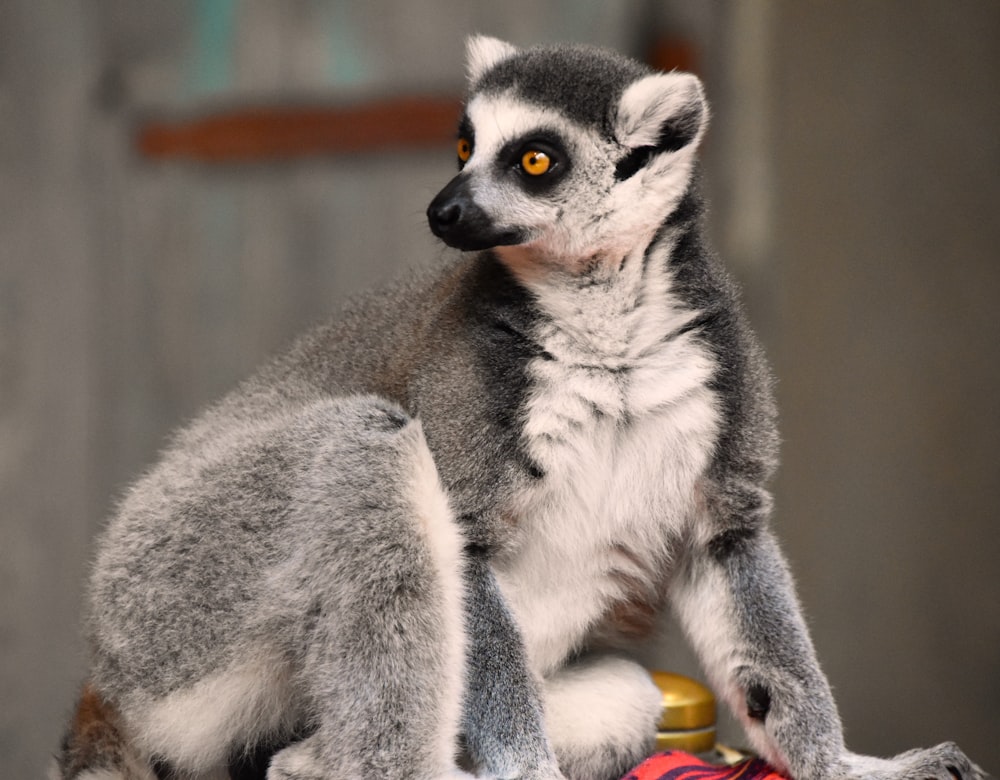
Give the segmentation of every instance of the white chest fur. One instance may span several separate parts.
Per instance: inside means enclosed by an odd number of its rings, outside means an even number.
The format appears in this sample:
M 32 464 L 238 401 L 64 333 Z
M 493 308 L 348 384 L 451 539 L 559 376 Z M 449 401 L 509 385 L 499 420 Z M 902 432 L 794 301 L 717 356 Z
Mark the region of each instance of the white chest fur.
M 669 547 L 695 509 L 696 482 L 707 466 L 718 431 L 717 399 L 708 386 L 715 363 L 708 349 L 682 327 L 699 313 L 682 307 L 670 291 L 669 275 L 642 267 L 638 260 L 610 284 L 536 290 L 540 304 L 552 318 L 537 336 L 547 354 L 528 366 L 533 386 L 528 403 L 524 444 L 546 474 L 539 484 L 521 496 L 515 511 L 519 521 L 519 545 L 496 566 L 499 581 L 523 632 L 532 666 L 542 675 L 557 667 L 613 605 L 629 598 L 628 590 L 654 590 L 669 561 Z

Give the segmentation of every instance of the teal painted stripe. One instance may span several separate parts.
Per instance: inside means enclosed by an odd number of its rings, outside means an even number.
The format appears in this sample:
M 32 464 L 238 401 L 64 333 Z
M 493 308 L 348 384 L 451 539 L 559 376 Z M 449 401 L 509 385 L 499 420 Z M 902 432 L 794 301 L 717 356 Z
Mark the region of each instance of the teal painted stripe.
M 195 95 L 203 95 L 222 92 L 232 84 L 236 10 L 237 0 L 194 0 L 194 50 L 190 89 Z
M 338 0 L 329 5 L 329 45 L 328 76 L 330 83 L 336 86 L 353 87 L 366 84 L 372 80 L 374 74 L 362 47 L 366 31 L 360 28 L 354 20 L 351 11 L 351 3 L 346 0 Z

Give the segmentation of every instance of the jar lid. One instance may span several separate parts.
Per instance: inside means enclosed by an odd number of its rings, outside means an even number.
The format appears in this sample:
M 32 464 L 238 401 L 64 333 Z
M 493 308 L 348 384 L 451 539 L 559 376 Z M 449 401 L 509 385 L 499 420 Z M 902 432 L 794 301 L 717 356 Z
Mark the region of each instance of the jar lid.
M 714 726 L 709 728 L 678 731 L 659 731 L 656 736 L 655 747 L 657 752 L 672 750 L 681 750 L 691 754 L 708 753 L 716 747 L 716 730 Z
M 716 710 L 715 699 L 711 691 L 699 682 L 681 675 L 653 670 L 650 674 L 662 693 L 663 711 L 659 727 L 661 731 L 679 730 L 686 731 L 714 727 L 716 719 Z

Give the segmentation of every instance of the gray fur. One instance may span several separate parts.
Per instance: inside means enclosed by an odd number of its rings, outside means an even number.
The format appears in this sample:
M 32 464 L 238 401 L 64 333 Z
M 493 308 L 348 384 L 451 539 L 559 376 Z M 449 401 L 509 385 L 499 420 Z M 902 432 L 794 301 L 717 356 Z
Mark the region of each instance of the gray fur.
M 476 93 L 498 93 L 511 88 L 523 102 L 549 108 L 555 108 L 575 122 L 600 128 L 610 136 L 609 110 L 627 85 L 651 72 L 649 68 L 635 61 L 608 50 L 592 46 L 569 45 L 531 47 L 520 51 L 512 57 L 501 62 L 481 78 L 473 87 Z
M 250 714 L 254 724 L 235 743 L 221 746 L 224 756 L 252 747 L 257 739 L 281 740 L 305 732 L 314 734 L 306 743 L 325 776 L 434 777 L 441 771 L 441 757 L 428 753 L 441 722 L 443 663 L 452 662 L 439 645 L 449 638 L 435 562 L 407 499 L 413 454 L 426 446 L 420 431 L 399 408 L 373 397 L 297 399 L 267 413 L 261 406 L 232 398 L 176 442 L 155 470 L 130 492 L 105 536 L 92 580 L 90 633 L 94 651 L 93 684 L 138 723 L 141 710 L 212 675 L 255 658 L 263 658 L 280 680 L 281 712 Z M 403 712 L 421 712 L 399 729 L 394 725 Z M 162 760 L 188 770 L 182 759 L 168 754 Z M 372 730 L 380 734 L 377 752 L 372 750 Z
M 518 777 L 532 768 L 541 768 L 540 774 L 556 774 L 552 752 L 545 733 L 543 712 L 537 687 L 526 665 L 518 643 L 521 637 L 504 603 L 502 594 L 485 559 L 475 556 L 469 563 L 469 600 L 478 607 L 470 612 L 468 627 L 471 643 L 469 650 L 469 681 L 466 697 L 464 732 L 470 753 L 479 758 L 480 769 L 495 777 Z
M 471 248 L 497 235 L 515 238 L 361 299 L 263 369 L 176 437 L 157 466 L 131 490 L 103 536 L 91 584 L 92 686 L 121 715 L 121 734 L 145 760 L 202 777 L 260 744 L 278 744 L 268 778 L 458 777 L 454 756 L 483 777 L 598 780 L 615 777 L 648 754 L 660 696 L 627 655 L 671 601 L 713 681 L 763 755 L 798 780 L 875 777 L 890 780 L 983 775 L 951 744 L 882 761 L 846 751 L 835 705 L 813 651 L 783 558 L 767 527 L 777 438 L 770 375 L 730 278 L 706 245 L 694 155 L 708 115 L 699 84 L 685 74 L 659 74 L 617 55 L 585 47 L 519 49 L 482 39 L 474 43 L 473 88 L 461 130 L 474 142 L 472 158 L 428 210 L 432 228 L 453 246 Z M 533 178 L 517 167 L 521 152 L 539 143 L 554 156 L 553 177 Z M 210 724 L 190 734 L 176 714 L 192 712 Z

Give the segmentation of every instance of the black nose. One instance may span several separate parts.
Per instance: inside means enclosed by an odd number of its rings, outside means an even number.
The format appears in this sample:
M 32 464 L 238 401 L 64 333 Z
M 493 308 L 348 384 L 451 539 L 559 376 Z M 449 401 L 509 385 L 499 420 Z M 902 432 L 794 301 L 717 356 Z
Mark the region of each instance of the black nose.
M 459 174 L 436 196 L 427 209 L 428 222 L 433 234 L 450 246 L 465 251 L 475 251 L 505 245 L 521 243 L 524 239 L 524 233 L 519 229 L 498 225 L 476 202 L 471 191 L 470 180 L 468 174 Z
M 469 178 L 465 175 L 459 174 L 446 185 L 430 204 L 427 211 L 429 225 L 433 233 L 451 246 L 456 246 L 462 242 L 463 234 L 467 232 L 471 222 L 480 224 L 485 216 L 475 204 L 470 192 Z
M 435 200 L 430 206 L 427 213 L 429 222 L 432 232 L 440 237 L 452 227 L 460 221 L 462 213 L 462 208 L 460 204 L 454 201 L 439 203 Z

